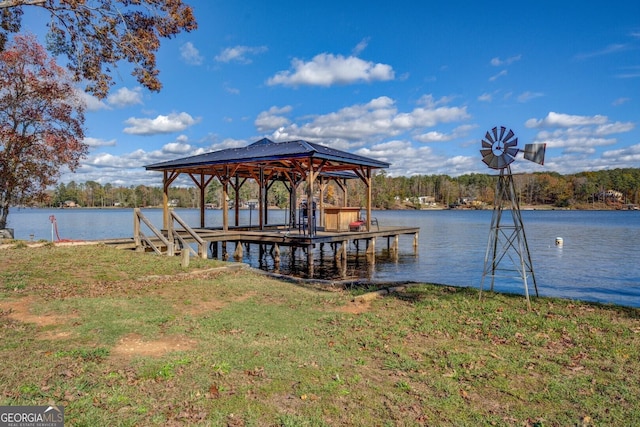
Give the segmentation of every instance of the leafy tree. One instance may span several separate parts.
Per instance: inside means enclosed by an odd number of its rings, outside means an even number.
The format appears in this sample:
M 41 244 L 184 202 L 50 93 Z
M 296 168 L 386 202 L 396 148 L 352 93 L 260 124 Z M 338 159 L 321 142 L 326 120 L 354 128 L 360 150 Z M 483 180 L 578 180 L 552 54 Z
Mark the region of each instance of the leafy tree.
M 81 158 L 86 155 L 88 147 L 83 142 L 84 107 L 77 97 L 77 93 L 63 68 L 59 67 L 47 54 L 43 47 L 36 42 L 35 37 L 18 35 L 7 49 L 0 53 L 0 229 L 5 228 L 10 205 L 14 203 L 25 203 L 32 200 L 46 197 L 46 187 L 55 183 L 62 167 L 66 166 L 72 171 L 76 169 Z
M 51 16 L 47 36 L 49 50 L 56 55 L 66 55 L 69 60 L 68 66 L 76 81 L 88 82 L 86 90 L 100 98 L 105 98 L 113 82 L 110 73 L 120 60 L 134 64 L 133 74 L 142 85 L 153 91 L 159 91 L 162 86 L 158 77 L 155 54 L 160 46 L 160 38 L 170 38 L 184 31 L 188 32 L 197 28 L 192 8 L 177 0 L 0 0 L 0 51 L 4 49 L 9 34 L 20 32 L 23 8 L 34 7 L 45 9 Z

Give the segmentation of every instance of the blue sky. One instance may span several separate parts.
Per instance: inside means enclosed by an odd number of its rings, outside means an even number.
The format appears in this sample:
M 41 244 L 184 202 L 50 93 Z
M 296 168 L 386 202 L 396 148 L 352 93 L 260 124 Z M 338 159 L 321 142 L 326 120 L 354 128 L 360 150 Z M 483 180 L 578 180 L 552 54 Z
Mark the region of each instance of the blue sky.
M 515 131 L 521 149 L 527 143 L 548 143 L 544 167 L 518 157 L 512 166 L 514 172 L 549 171 L 563 173 L 640 166 L 640 3 L 636 0 L 607 2 L 595 1 L 367 1 L 247 1 L 190 0 L 200 29 L 163 42 L 157 61 L 164 89 L 156 94 L 141 88 L 130 75 L 130 67 L 123 63 L 116 71 L 116 84 L 103 102 L 87 96 L 86 134 L 91 153 L 76 173 L 63 173 L 62 182 L 91 180 L 122 185 L 161 185 L 161 174 L 144 171 L 143 165 L 225 148 L 244 146 L 266 136 L 275 141 L 303 139 L 389 162 L 392 175 L 494 173 L 483 164 L 479 151 L 484 132 L 500 124 Z M 41 35 L 42 12 L 29 12 L 22 28 Z

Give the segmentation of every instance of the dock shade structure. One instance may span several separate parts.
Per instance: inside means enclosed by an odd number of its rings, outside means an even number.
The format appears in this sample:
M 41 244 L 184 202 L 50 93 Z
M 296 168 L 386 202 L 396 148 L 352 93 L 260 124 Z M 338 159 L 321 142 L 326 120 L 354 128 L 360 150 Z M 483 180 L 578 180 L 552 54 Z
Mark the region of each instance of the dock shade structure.
M 229 185 L 238 193 L 241 186 L 249 179 L 254 179 L 259 185 L 258 209 L 260 230 L 265 225 L 267 218 L 266 194 L 272 184 L 277 181 L 283 181 L 290 194 L 291 223 L 295 224 L 297 200 L 296 191 L 300 183 L 307 182 L 306 200 L 314 201 L 314 188 L 322 191 L 327 181 L 334 180 L 345 192 L 345 207 L 346 205 L 346 180 L 350 178 L 359 178 L 366 187 L 367 200 L 366 205 L 366 228 L 368 232 L 371 227 L 372 170 L 390 167 L 388 163 L 328 147 L 323 145 L 302 140 L 275 142 L 265 138 L 244 147 L 225 149 L 145 166 L 146 170 L 163 172 L 164 207 L 163 228 L 167 229 L 169 220 L 168 201 L 168 189 L 180 174 L 186 174 L 191 178 L 199 190 L 200 200 L 200 227 L 204 227 L 205 211 L 205 194 L 208 184 L 215 178 L 222 184 L 223 196 L 223 229 L 228 231 L 229 225 Z M 240 199 L 235 197 L 235 225 L 238 225 Z M 313 203 L 306 203 L 307 218 L 313 218 Z M 315 233 L 315 227 L 306 227 L 306 232 L 311 236 Z M 322 212 L 322 193 L 317 208 Z

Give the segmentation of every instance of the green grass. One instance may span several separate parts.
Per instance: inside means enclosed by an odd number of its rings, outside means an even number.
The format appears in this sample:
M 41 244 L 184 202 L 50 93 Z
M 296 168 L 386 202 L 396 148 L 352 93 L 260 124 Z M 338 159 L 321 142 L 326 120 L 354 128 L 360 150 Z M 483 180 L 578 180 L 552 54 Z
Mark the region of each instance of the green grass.
M 640 410 L 636 402 L 640 389 L 640 310 L 544 298 L 533 300 L 533 310 L 528 312 L 523 297 L 485 293 L 482 302 L 476 290 L 424 284 L 375 300 L 364 306 L 350 302 L 358 291 L 316 290 L 274 280 L 248 271 L 202 272 L 222 264 L 208 260 L 193 260 L 186 271 L 178 259 L 115 250 L 107 247 L 56 247 L 1 249 L 0 296 L 0 405 L 42 405 L 50 402 L 64 405 L 67 425 L 226 425 L 241 426 L 496 425 L 501 426 L 640 425 Z M 136 342 L 143 347 L 127 352 L 121 349 Z

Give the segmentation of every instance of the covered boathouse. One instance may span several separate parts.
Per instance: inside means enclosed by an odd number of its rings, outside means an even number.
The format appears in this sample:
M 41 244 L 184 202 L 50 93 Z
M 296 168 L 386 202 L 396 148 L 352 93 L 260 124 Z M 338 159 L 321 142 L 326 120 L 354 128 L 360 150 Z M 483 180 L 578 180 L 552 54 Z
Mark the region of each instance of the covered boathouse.
M 208 243 L 214 256 L 218 255 L 218 242 L 222 245 L 221 258 L 228 259 L 227 242 L 235 243 L 234 257 L 242 259 L 242 245 L 259 244 L 261 252 L 268 252 L 279 262 L 280 246 L 289 246 L 294 256 L 296 249 L 301 248 L 306 252 L 309 276 L 313 278 L 313 248 L 329 243 L 335 252 L 336 259 L 346 261 L 348 243 L 365 240 L 369 262 L 375 262 L 375 238 L 385 236 L 390 250 L 397 253 L 399 235 L 413 235 L 413 249 L 417 251 L 418 227 L 381 226 L 372 216 L 372 174 L 374 170 L 390 167 L 388 163 L 302 140 L 276 142 L 264 138 L 245 147 L 226 149 L 145 166 L 146 170 L 163 172 L 163 232 L 170 241 L 175 237 L 183 244 L 187 242 Z M 173 219 L 177 218 L 169 208 L 169 187 L 182 174 L 188 175 L 199 190 L 200 228 L 190 227 L 178 221 L 188 232 L 185 238 L 185 230 L 174 230 Z M 256 180 L 259 190 L 257 203 L 258 225 L 241 226 L 239 222 L 240 198 L 234 197 L 234 206 L 229 206 L 229 187 L 238 195 L 241 187 L 249 179 Z M 266 195 L 275 181 L 282 181 L 289 193 L 289 207 L 288 224 L 269 224 Z M 222 228 L 205 228 L 205 196 L 207 187 L 214 178 L 222 184 Z M 366 207 L 348 207 L 347 179 L 359 179 L 366 188 Z M 343 207 L 325 207 L 323 202 L 326 185 L 333 180 L 343 192 Z M 298 202 L 298 188 L 306 182 L 304 194 Z M 136 244 L 143 246 L 146 240 L 139 237 L 137 227 Z M 229 210 L 235 213 L 232 226 L 229 219 Z M 199 251 L 200 256 L 206 256 L 206 251 Z M 309 200 L 317 203 L 300 203 Z M 300 227 L 303 217 L 306 222 Z

